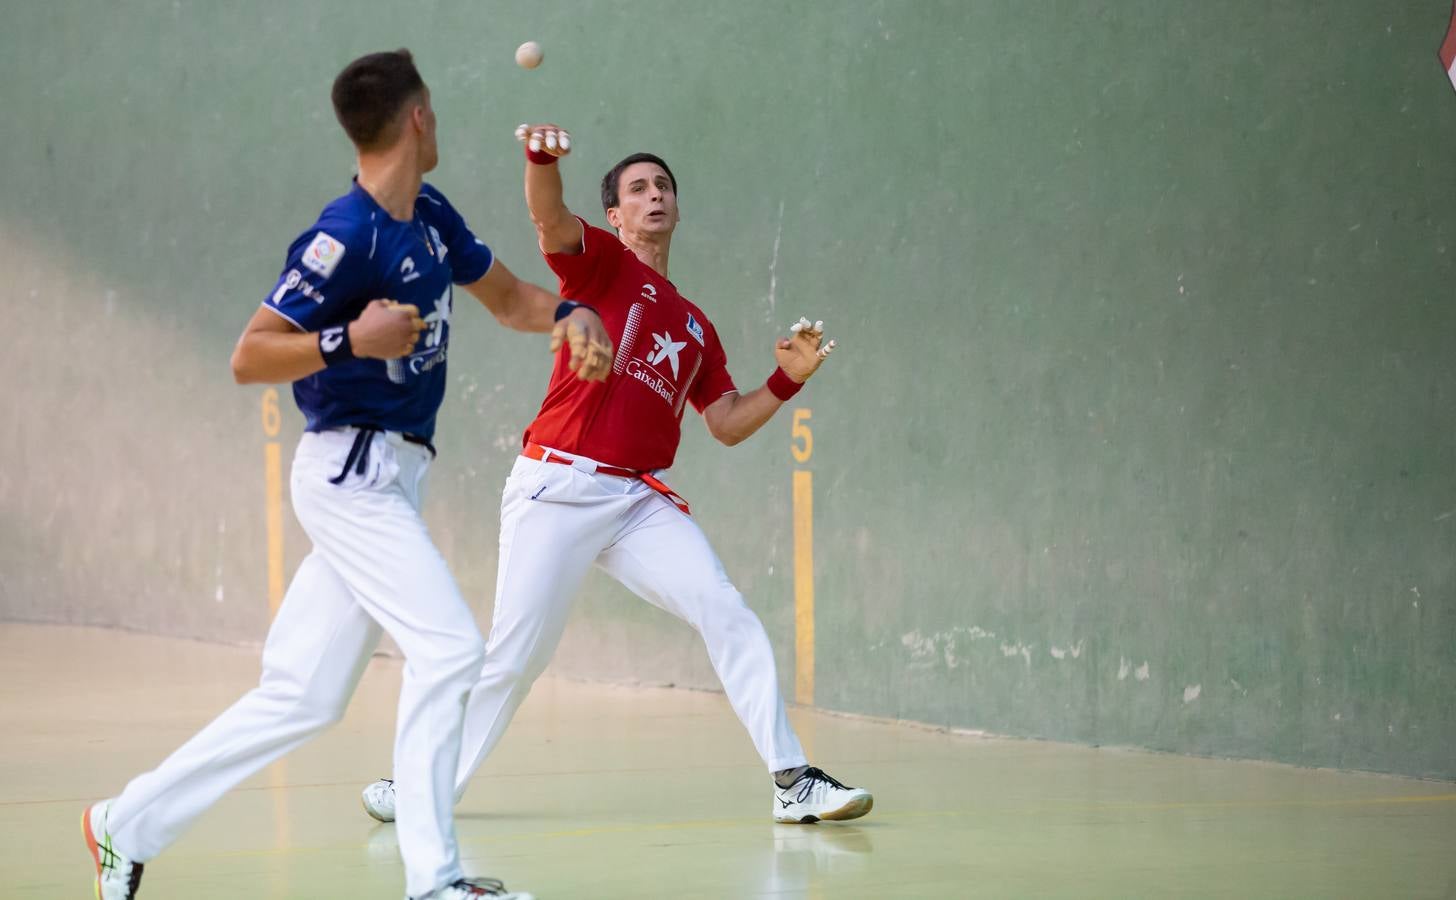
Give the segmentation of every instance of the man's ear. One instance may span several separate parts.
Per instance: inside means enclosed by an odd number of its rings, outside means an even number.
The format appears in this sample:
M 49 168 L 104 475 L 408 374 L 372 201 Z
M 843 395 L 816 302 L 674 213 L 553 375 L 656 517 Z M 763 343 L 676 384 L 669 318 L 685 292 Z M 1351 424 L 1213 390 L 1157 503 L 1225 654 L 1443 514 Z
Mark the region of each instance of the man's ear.
M 622 226 L 622 217 L 618 207 L 611 207 L 606 212 L 606 217 L 609 224 L 615 229 L 619 230 Z

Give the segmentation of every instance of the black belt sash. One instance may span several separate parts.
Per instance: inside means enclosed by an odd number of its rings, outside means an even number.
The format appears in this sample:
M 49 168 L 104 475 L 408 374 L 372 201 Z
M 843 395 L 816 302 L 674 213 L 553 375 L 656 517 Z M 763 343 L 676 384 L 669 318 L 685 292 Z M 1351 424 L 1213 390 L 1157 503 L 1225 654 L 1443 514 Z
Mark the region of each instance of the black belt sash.
M 377 425 L 358 425 L 358 432 L 343 466 L 339 474 L 328 481 L 333 484 L 341 484 L 347 477 L 351 469 L 358 475 L 364 475 L 368 466 L 370 450 L 374 436 L 387 430 Z M 400 433 L 405 441 L 427 448 L 433 458 L 438 455 L 436 449 L 430 441 L 419 436 L 407 433 Z

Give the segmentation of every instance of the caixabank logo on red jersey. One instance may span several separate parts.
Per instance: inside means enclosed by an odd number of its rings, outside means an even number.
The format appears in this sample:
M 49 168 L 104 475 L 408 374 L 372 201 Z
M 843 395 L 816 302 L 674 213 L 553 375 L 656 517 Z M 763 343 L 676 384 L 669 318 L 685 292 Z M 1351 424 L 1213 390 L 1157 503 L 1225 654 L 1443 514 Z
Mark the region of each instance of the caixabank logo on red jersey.
M 625 370 L 627 375 L 639 381 L 659 396 L 671 406 L 675 406 L 676 389 L 674 385 L 655 370 L 643 360 L 634 358 L 628 362 Z
M 680 354 L 687 345 L 686 341 L 675 341 L 670 331 L 652 334 L 653 346 L 644 359 L 632 358 L 626 365 L 625 374 L 639 381 L 655 393 L 671 406 L 676 408 L 677 381 L 681 365 Z M 671 376 L 662 370 L 664 366 L 670 368 Z

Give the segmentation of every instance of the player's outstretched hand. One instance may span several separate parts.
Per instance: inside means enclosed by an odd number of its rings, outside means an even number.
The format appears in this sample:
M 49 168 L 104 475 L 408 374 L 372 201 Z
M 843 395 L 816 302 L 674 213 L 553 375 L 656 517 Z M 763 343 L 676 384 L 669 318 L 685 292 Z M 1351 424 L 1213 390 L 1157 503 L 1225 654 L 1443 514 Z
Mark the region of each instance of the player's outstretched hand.
M 582 380 L 591 381 L 605 381 L 611 371 L 613 360 L 613 343 L 599 317 L 592 309 L 578 308 L 557 322 L 552 332 L 550 349 L 553 354 L 564 344 L 568 346 L 570 356 L 567 367 Z
M 551 124 L 520 124 L 515 131 L 516 139 L 533 152 L 544 152 L 552 156 L 561 157 L 568 155 L 571 148 L 571 141 L 569 133 L 558 126 Z
M 811 323 L 807 318 L 802 318 L 790 328 L 791 337 L 777 340 L 775 352 L 776 362 L 792 380 L 802 383 L 808 380 L 836 347 L 835 340 L 823 341 L 823 320 Z
M 377 299 L 370 302 L 359 317 L 351 324 L 349 336 L 354 356 L 389 360 L 407 355 L 412 351 L 425 324 L 416 306 L 383 299 Z

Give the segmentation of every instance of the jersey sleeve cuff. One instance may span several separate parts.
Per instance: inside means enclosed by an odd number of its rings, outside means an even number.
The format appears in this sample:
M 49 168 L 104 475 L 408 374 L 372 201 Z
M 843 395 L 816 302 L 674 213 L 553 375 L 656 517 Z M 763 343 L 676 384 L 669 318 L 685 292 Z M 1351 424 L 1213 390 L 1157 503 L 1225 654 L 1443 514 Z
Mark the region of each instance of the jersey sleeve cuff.
M 477 275 L 470 277 L 459 276 L 458 273 L 454 273 L 455 278 L 454 283 L 459 286 L 463 286 L 476 283 L 485 277 L 493 268 L 496 262 L 496 258 L 492 250 L 490 260 L 483 270 Z
M 309 330 L 296 320 L 284 313 L 269 302 L 265 300 L 260 304 L 263 308 L 268 310 L 291 324 L 301 332 L 306 332 Z
M 549 262 L 552 258 L 578 258 L 586 254 L 588 233 L 592 226 L 580 216 L 573 214 L 573 218 L 577 220 L 581 226 L 581 239 L 579 248 L 573 253 L 568 253 L 560 251 L 554 252 L 548 252 L 538 244 L 538 249 L 540 249 L 543 257 Z

